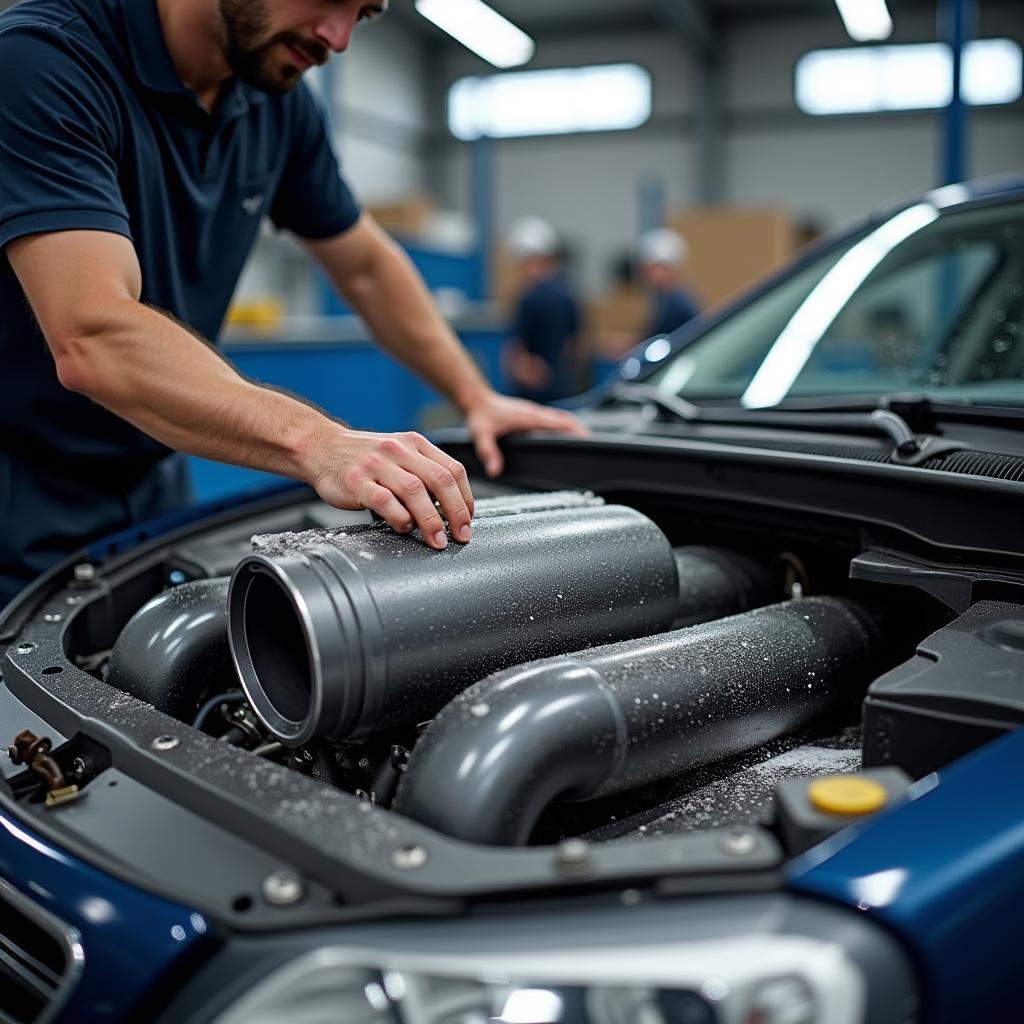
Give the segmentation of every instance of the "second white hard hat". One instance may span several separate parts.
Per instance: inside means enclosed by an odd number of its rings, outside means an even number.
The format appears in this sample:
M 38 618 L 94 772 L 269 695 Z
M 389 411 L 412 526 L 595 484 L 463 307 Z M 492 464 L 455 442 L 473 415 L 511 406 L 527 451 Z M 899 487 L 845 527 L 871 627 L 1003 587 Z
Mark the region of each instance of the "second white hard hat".
M 674 231 L 662 228 L 649 231 L 642 235 L 637 245 L 637 258 L 640 263 L 671 266 L 679 266 L 685 262 L 689 254 L 689 247 L 684 238 Z

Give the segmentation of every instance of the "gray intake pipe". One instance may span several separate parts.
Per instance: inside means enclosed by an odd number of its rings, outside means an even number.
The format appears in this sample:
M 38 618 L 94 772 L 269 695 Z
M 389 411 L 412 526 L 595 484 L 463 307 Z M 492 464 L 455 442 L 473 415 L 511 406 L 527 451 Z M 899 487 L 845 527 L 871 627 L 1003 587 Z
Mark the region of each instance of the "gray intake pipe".
M 480 515 L 475 521 L 473 542 L 437 551 L 427 548 L 416 535 L 400 536 L 384 525 L 348 531 L 313 531 L 291 538 L 271 538 L 262 551 L 242 559 L 233 574 L 229 597 L 229 639 L 237 670 L 250 703 L 274 735 L 289 746 L 319 738 L 344 739 L 428 719 L 460 690 L 488 673 L 534 658 L 665 630 L 675 617 L 679 590 L 674 555 L 661 530 L 641 513 L 625 507 L 583 504 L 577 507 Z
M 451 701 L 421 735 L 397 792 L 394 810 L 460 840 L 496 845 L 525 845 L 543 810 L 557 799 L 584 800 L 627 790 L 757 747 L 811 721 L 867 678 L 874 643 L 864 616 L 843 600 L 811 598 L 772 606 L 703 625 L 524 665 L 483 679 Z
M 229 579 L 224 577 L 187 583 L 165 591 L 142 607 L 123 628 L 112 650 L 106 680 L 112 686 L 151 704 L 158 710 L 190 723 L 198 708 L 201 693 L 212 686 L 222 692 L 238 686 L 228 643 L 227 606 Z

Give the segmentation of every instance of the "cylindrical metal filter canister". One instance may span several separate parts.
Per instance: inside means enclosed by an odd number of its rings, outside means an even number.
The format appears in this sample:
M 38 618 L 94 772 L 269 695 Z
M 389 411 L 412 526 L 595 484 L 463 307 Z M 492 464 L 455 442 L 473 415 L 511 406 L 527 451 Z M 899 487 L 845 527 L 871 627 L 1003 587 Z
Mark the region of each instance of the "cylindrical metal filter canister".
M 229 637 L 234 661 L 250 703 L 269 729 L 286 744 L 302 744 L 316 737 L 347 738 L 427 719 L 464 687 L 489 672 L 538 657 L 664 630 L 672 621 L 677 607 L 677 572 L 672 550 L 659 528 L 642 514 L 621 506 L 583 507 L 487 517 L 475 520 L 473 542 L 434 552 L 413 536 L 397 535 L 386 526 L 366 528 L 344 535 L 325 533 L 320 544 L 304 533 L 293 550 L 286 541 L 242 560 L 233 574 L 229 597 Z
M 463 840 L 498 845 L 525 844 L 543 810 L 556 799 L 587 799 L 634 788 L 751 749 L 806 724 L 867 679 L 874 642 L 865 614 L 843 601 L 826 597 L 775 605 L 714 622 L 520 666 L 496 674 L 468 688 L 443 709 L 420 737 L 398 790 L 394 810 Z

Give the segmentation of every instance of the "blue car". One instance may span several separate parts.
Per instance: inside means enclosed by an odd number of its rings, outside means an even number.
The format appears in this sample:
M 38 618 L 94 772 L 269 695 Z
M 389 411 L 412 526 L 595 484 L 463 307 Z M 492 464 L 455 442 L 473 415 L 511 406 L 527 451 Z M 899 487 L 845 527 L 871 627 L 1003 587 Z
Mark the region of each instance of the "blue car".
M 1024 180 L 947 187 L 893 208 L 805 255 L 796 265 L 718 316 L 646 343 L 624 361 L 615 382 L 575 402 L 591 436 L 519 436 L 506 444 L 508 470 L 498 485 L 475 476 L 474 542 L 438 552 L 365 516 L 331 509 L 302 487 L 267 489 L 101 541 L 37 581 L 0 614 L 0 985 L 2 1024 L 153 1022 L 157 1024 L 812 1024 L 1019 1021 L 1023 986 L 1018 932 L 1024 905 L 1024 571 Z M 467 434 L 454 430 L 442 442 L 478 474 Z

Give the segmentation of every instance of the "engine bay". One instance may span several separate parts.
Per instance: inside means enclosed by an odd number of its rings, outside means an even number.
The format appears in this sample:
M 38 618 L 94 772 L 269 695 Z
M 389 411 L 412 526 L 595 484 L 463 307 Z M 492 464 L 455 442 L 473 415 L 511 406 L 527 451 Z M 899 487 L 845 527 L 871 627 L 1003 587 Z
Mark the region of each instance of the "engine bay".
M 455 863 L 499 865 L 497 890 L 528 884 L 518 865 L 554 882 L 574 877 L 656 877 L 677 861 L 702 872 L 775 870 L 860 814 L 809 800 L 815 780 L 854 776 L 884 791 L 879 808 L 899 803 L 925 776 L 1019 723 L 1024 714 L 1015 686 L 985 683 L 1018 666 L 1024 611 L 1015 574 L 987 570 L 961 610 L 948 587 L 963 567 L 938 568 L 913 551 L 871 546 L 858 526 L 716 513 L 665 494 L 511 489 L 480 486 L 472 542 L 437 552 L 365 515 L 334 510 L 302 491 L 109 560 L 102 575 L 81 566 L 7 649 L 25 680 L 5 669 L 5 680 L 24 700 L 30 677 L 47 691 L 52 712 L 77 701 L 79 713 L 135 737 L 126 753 L 68 714 L 45 717 L 64 731 L 64 741 L 20 736 L 22 770 L 8 778 L 19 802 L 51 810 L 73 802 L 137 758 L 140 778 L 280 854 L 287 834 L 356 862 L 368 873 L 416 874 L 423 891 L 450 892 L 480 879 Z M 337 870 L 324 863 L 320 876 L 347 905 Z M 691 854 L 668 857 L 655 840 L 682 843 Z M 515 849 L 542 853 L 542 861 L 509 859 Z M 979 680 L 964 661 L 990 663 Z M 254 905 L 246 894 L 234 898 L 234 911 Z

